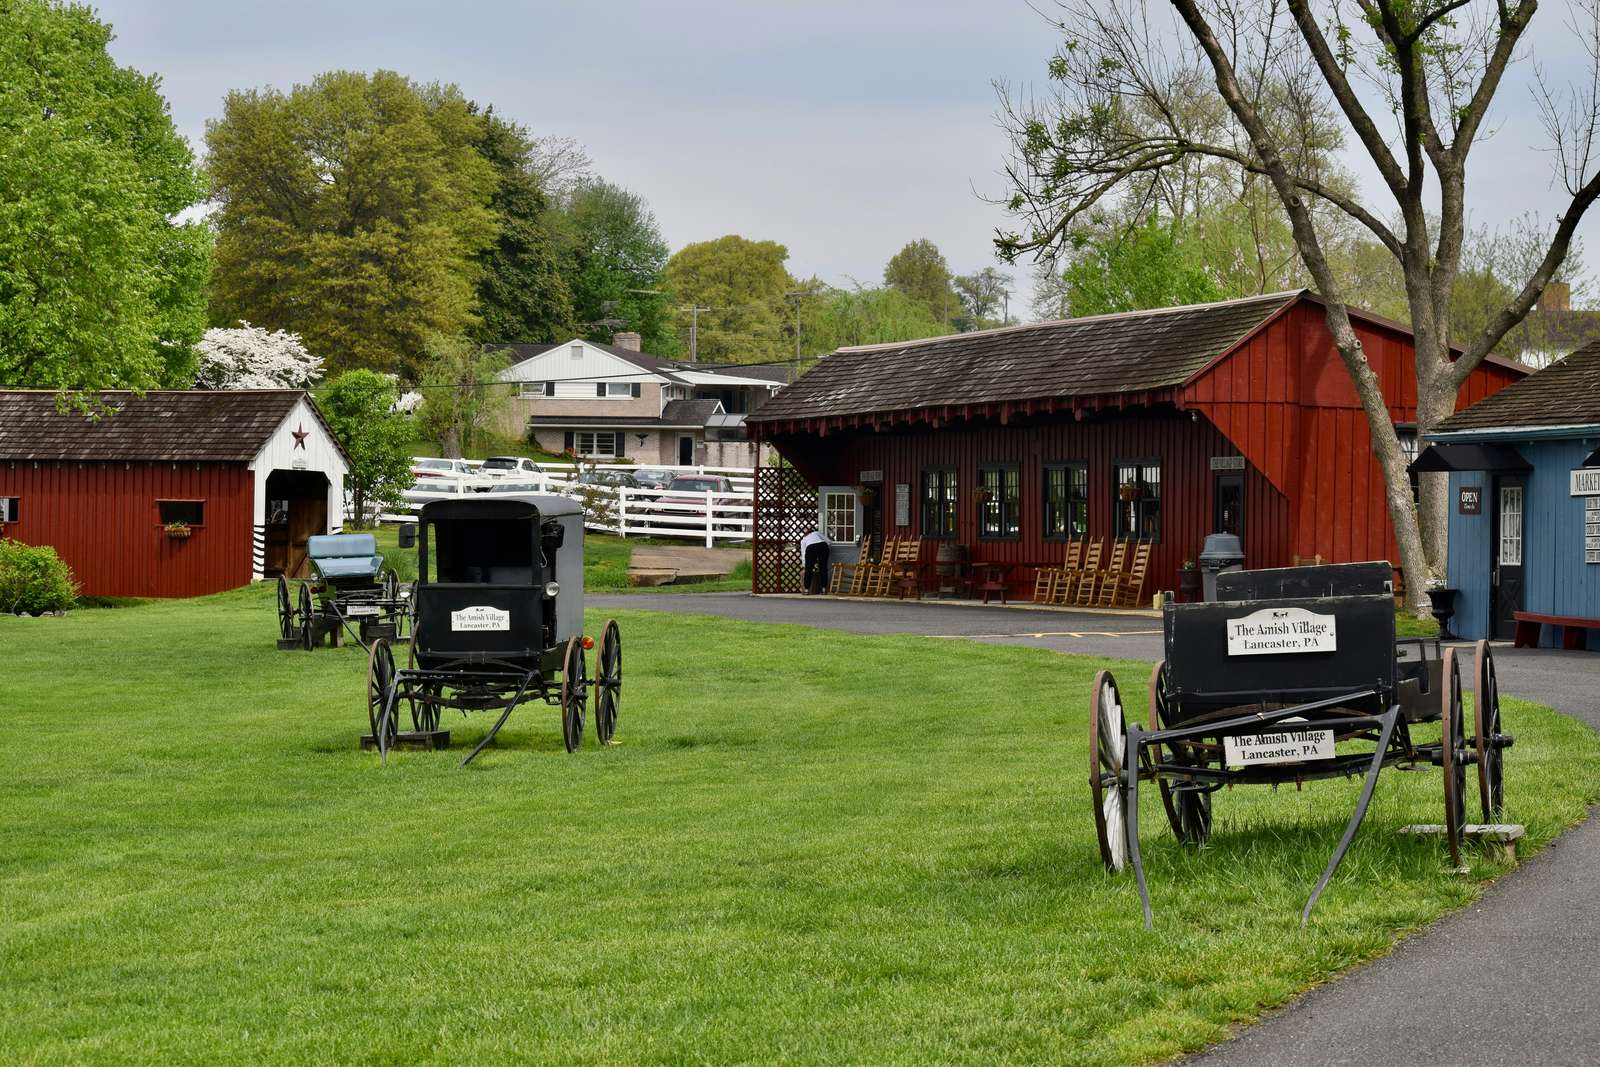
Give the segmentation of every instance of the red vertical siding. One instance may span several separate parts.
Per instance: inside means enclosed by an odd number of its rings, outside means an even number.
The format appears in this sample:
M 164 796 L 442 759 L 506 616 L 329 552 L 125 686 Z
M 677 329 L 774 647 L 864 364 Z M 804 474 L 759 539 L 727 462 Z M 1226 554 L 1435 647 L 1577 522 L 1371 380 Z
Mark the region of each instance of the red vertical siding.
M 1114 466 L 1118 460 L 1157 457 L 1162 465 L 1162 539 L 1154 548 L 1144 595 L 1176 587 L 1180 563 L 1197 556 L 1212 525 L 1214 480 L 1209 457 L 1241 454 L 1208 422 L 1175 416 L 1111 417 L 1083 421 L 1055 420 L 1005 426 L 990 424 L 935 430 L 829 435 L 836 446 L 825 465 L 817 465 L 818 451 L 807 451 L 820 484 L 854 484 L 863 470 L 883 471 L 883 535 L 898 536 L 920 533 L 919 475 L 924 466 L 956 466 L 960 498 L 956 542 L 970 546 L 973 560 L 1019 564 L 1012 572 L 1013 595 L 1024 598 L 1032 594 L 1032 564 L 1059 565 L 1065 546 L 1043 539 L 1043 466 L 1058 462 L 1082 461 L 1088 464 L 1090 539 L 1109 541 L 1113 537 Z M 1257 470 L 1246 467 L 1246 554 L 1251 567 L 1288 564 L 1289 502 Z M 979 539 L 973 490 L 979 467 L 990 463 L 1017 464 L 1021 480 L 1021 538 L 1013 541 Z M 913 502 L 910 528 L 893 527 L 894 485 L 910 484 Z M 933 551 L 924 549 L 924 566 L 931 575 Z
M 249 583 L 251 575 L 253 476 L 243 463 L 23 461 L 0 461 L 0 496 L 19 497 L 19 521 L 6 527 L 6 536 L 28 543 L 51 545 L 73 569 L 83 594 L 102 596 L 183 597 L 215 592 Z M 158 519 L 158 499 L 205 500 L 205 523 L 183 541 L 167 538 Z

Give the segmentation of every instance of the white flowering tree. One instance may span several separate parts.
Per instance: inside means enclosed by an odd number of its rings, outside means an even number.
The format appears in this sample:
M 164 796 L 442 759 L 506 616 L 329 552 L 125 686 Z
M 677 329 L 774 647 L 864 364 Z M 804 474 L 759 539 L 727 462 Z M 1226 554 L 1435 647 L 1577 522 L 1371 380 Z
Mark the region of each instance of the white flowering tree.
M 281 330 L 271 332 L 242 320 L 236 328 L 213 328 L 206 331 L 197 347 L 200 357 L 195 386 L 204 389 L 271 389 L 308 387 L 321 376 L 323 359 L 309 353 L 298 335 Z

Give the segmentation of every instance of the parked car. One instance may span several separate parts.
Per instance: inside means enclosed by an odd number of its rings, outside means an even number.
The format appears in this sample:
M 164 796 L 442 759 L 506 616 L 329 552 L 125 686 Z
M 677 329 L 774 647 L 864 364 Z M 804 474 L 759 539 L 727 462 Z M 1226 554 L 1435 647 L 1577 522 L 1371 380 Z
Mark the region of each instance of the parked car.
M 458 495 L 471 488 L 467 483 L 456 479 L 434 478 L 421 479 L 409 489 L 402 491 L 401 498 L 408 503 L 419 504 L 438 498 L 443 495 Z
M 704 519 L 699 512 L 662 508 L 657 505 L 681 505 L 698 509 L 705 506 L 707 492 L 714 494 L 711 499 L 714 519 L 731 520 L 735 524 L 746 519 L 747 513 L 739 511 L 722 511 L 715 506 L 722 502 L 737 505 L 746 504 L 747 498 L 735 493 L 731 481 L 726 476 L 704 475 L 675 476 L 662 494 L 644 512 L 651 515 L 656 525 L 704 525 Z M 717 522 L 718 528 L 728 528 L 729 522 Z
M 665 489 L 677 475 L 674 471 L 664 468 L 638 468 L 632 474 L 639 488 L 656 489 Z
M 639 488 L 640 484 L 636 479 L 635 475 L 625 471 L 613 470 L 594 470 L 584 472 L 574 479 L 574 484 L 607 486 L 629 488 Z
M 525 457 L 507 456 L 493 456 L 483 460 L 477 472 L 481 477 L 498 479 L 529 475 L 543 475 L 543 469 L 533 460 Z
M 427 458 L 414 458 L 411 469 L 413 476 L 418 479 L 429 478 L 449 478 L 472 477 L 474 473 L 473 467 L 468 461 L 461 459 Z
M 545 491 L 540 485 L 532 483 L 509 481 L 501 480 L 478 491 L 493 493 L 540 493 Z

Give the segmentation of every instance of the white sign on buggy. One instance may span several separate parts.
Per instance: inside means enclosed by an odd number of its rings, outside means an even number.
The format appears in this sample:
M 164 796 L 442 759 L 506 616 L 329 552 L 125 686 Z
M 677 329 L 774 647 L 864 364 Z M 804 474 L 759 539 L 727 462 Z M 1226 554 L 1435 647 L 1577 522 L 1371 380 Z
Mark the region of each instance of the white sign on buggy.
M 1311 729 L 1224 737 L 1226 763 L 1233 767 L 1301 762 L 1328 759 L 1335 757 L 1334 732 L 1330 729 Z
M 1297 607 L 1264 608 L 1244 617 L 1227 620 L 1228 656 L 1337 651 L 1335 616 L 1319 614 Z
M 451 613 L 451 631 L 510 631 L 510 612 L 488 606 L 471 606 Z

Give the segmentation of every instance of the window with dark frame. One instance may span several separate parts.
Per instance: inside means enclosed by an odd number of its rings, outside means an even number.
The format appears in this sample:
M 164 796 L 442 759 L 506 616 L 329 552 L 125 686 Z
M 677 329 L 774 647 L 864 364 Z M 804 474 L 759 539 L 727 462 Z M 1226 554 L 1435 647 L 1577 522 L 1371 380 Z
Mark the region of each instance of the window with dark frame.
M 0 523 L 14 523 L 19 522 L 19 497 L 0 497 Z
M 204 500 L 158 500 L 159 521 L 163 526 L 179 523 L 192 527 L 204 525 Z
M 988 540 L 1010 540 L 1020 538 L 1020 471 L 1016 465 L 991 465 L 978 468 L 978 522 L 980 539 Z
M 929 538 L 953 538 L 956 533 L 957 477 L 955 468 L 949 467 L 925 468 L 922 472 L 922 535 Z
M 1123 459 L 1116 462 L 1114 483 L 1115 535 L 1118 539 L 1132 539 L 1159 542 L 1161 530 L 1161 465 L 1159 459 Z
M 1045 465 L 1043 473 L 1043 534 L 1046 540 L 1086 540 L 1088 536 L 1088 466 L 1084 461 Z

